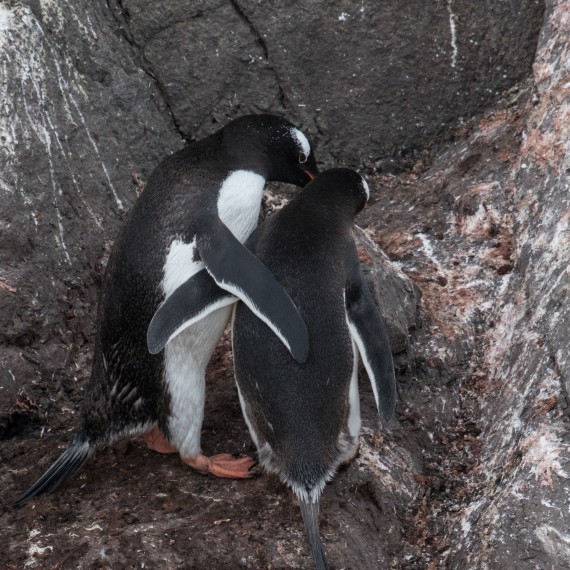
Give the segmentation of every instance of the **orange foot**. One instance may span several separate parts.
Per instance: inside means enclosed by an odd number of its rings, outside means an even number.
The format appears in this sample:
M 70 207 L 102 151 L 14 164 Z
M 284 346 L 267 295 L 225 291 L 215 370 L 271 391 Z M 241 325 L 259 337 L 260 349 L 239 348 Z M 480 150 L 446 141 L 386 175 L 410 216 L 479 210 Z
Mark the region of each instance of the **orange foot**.
M 250 471 L 258 462 L 252 458 L 247 456 L 237 458 L 230 454 L 221 454 L 210 457 L 200 454 L 195 457 L 180 457 L 184 462 L 203 474 L 209 473 L 218 477 L 240 479 L 249 478 L 254 474 Z
M 171 446 L 157 426 L 154 426 L 149 432 L 144 435 L 145 440 L 149 448 L 159 453 L 166 454 L 176 453 L 178 451 Z

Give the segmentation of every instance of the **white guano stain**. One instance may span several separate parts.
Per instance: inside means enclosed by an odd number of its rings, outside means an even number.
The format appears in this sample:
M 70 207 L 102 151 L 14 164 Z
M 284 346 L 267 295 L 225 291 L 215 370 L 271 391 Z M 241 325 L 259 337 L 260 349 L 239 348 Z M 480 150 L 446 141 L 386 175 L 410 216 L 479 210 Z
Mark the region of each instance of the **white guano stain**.
M 544 426 L 536 433 L 532 433 L 522 440 L 519 447 L 525 453 L 522 463 L 522 467 L 527 469 L 530 473 L 534 475 L 535 479 L 540 485 L 552 487 L 553 483 L 552 476 L 554 474 L 563 479 L 568 479 L 570 476 L 564 469 L 561 463 L 561 458 L 567 457 L 570 446 L 562 441 L 560 435 L 551 427 Z
M 435 251 L 430 242 L 429 238 L 426 234 L 422 233 L 418 233 L 417 236 L 421 240 L 424 252 L 427 258 L 435 264 L 439 269 L 440 264 L 435 255 Z
M 451 63 L 451 67 L 455 69 L 458 55 L 457 32 L 457 15 L 453 11 L 453 4 L 454 0 L 448 0 L 446 4 L 449 15 L 449 20 L 451 39 L 452 56 Z
M 485 499 L 480 499 L 470 504 L 463 512 L 463 515 L 460 520 L 460 524 L 463 535 L 463 538 L 467 537 L 471 530 L 472 526 L 472 518 L 473 513 L 479 510 L 485 503 Z
M 548 524 L 544 524 L 534 529 L 534 534 L 542 544 L 547 552 L 551 555 L 553 559 L 560 563 L 570 564 L 570 536 L 562 532 L 556 528 Z
M 55 44 L 56 40 L 51 34 L 61 32 L 63 28 L 61 15 L 65 13 L 68 20 L 81 20 L 72 3 L 41 0 L 43 22 L 38 20 L 35 15 L 27 6 L 17 5 L 12 6 L 0 5 L 0 164 L 0 193 L 15 199 L 32 211 L 31 220 L 37 229 L 40 223 L 34 212 L 42 212 L 44 220 L 54 219 L 56 243 L 65 264 L 71 263 L 72 255 L 65 238 L 67 219 L 63 206 L 66 194 L 72 191 L 77 194 L 86 211 L 99 230 L 105 231 L 82 191 L 83 175 L 73 154 L 72 145 L 59 125 L 77 127 L 75 138 L 85 137 L 99 161 L 105 181 L 119 210 L 125 209 L 112 182 L 110 172 L 101 154 L 99 147 L 80 105 L 88 98 L 82 84 L 83 80 L 76 70 L 68 54 Z M 23 152 L 34 148 L 34 138 L 44 147 L 45 173 L 38 172 L 35 193 L 28 192 L 31 183 L 20 175 L 25 165 L 21 164 Z M 91 41 L 96 35 L 90 21 L 88 29 L 84 24 L 78 26 Z M 48 96 L 53 85 L 59 92 L 58 96 Z M 49 25 L 50 33 L 44 31 L 44 21 Z M 46 207 L 46 196 L 51 203 Z
M 404 448 L 398 445 L 383 444 L 377 448 L 372 446 L 368 441 L 372 441 L 374 432 L 370 428 L 362 427 L 359 445 L 359 452 L 354 462 L 359 469 L 365 469 L 373 473 L 381 484 L 396 494 L 405 496 L 408 501 L 416 498 L 419 492 L 419 487 L 413 476 L 415 471 L 410 453 Z
M 48 161 L 50 178 L 52 191 L 52 201 L 56 215 L 58 231 L 58 233 L 55 237 L 58 247 L 62 250 L 64 257 L 64 261 L 71 265 L 71 259 L 66 244 L 65 245 L 63 219 L 58 204 L 58 196 L 62 196 L 62 191 L 57 183 L 53 161 L 53 157 L 51 149 L 52 141 L 50 133 L 46 126 L 46 113 L 42 110 L 39 111 L 39 118 L 41 123 L 32 118 L 30 109 L 28 106 L 26 96 L 23 94 L 23 98 L 25 113 L 29 120 L 29 125 L 45 148 Z M 33 82 L 36 92 L 39 97 L 41 92 L 35 80 Z M 21 93 L 25 93 L 24 88 Z
M 101 166 L 118 207 L 123 212 L 124 206 L 118 195 L 117 191 L 113 185 L 107 168 L 101 156 L 99 148 L 91 133 L 84 116 L 73 94 L 69 84 L 61 70 L 58 59 L 39 22 L 34 19 L 33 21 L 44 40 L 52 56 L 53 63 L 56 69 L 56 74 L 61 92 L 63 96 L 63 101 L 68 111 L 68 116 L 72 118 L 72 114 L 68 106 L 68 100 L 72 104 L 80 120 L 84 130 L 94 150 L 96 155 L 100 162 Z
M 32 529 L 28 534 L 28 540 L 29 546 L 27 551 L 28 557 L 24 563 L 24 567 L 29 568 L 34 567 L 38 564 L 38 560 L 37 555 L 42 556 L 48 551 L 53 552 L 53 546 L 49 545 L 45 546 L 41 546 L 37 543 L 31 541 L 41 535 L 41 531 L 37 529 Z

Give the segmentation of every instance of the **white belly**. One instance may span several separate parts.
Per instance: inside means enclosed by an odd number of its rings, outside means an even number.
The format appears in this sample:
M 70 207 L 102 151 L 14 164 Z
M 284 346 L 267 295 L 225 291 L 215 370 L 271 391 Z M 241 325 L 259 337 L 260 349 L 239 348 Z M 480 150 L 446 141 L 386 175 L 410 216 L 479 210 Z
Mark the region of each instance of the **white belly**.
M 205 370 L 212 353 L 229 319 L 232 307 L 228 306 L 215 311 L 194 325 L 189 327 L 171 340 L 165 348 L 165 378 L 171 398 L 169 423 L 170 441 L 183 457 L 195 457 L 200 451 L 200 436 L 205 399 Z
M 200 452 L 200 435 L 205 397 L 204 372 L 215 345 L 225 326 L 224 314 L 215 312 L 204 319 L 180 333 L 167 344 L 164 350 L 165 368 L 164 377 L 171 398 L 170 405 L 169 429 L 170 443 L 185 457 L 193 457 Z M 203 262 L 195 260 L 196 237 L 189 244 L 179 239 L 174 239 L 171 244 L 165 261 L 162 288 L 166 298 L 193 275 L 204 268 Z
M 359 354 L 356 344 L 352 339 L 353 357 L 353 368 L 349 392 L 349 409 L 348 428 L 349 434 L 357 440 L 359 435 L 361 425 L 360 402 L 358 382 Z
M 196 239 L 195 235 L 191 243 L 186 243 L 178 238 L 173 239 L 167 254 L 163 270 L 163 275 L 162 288 L 166 299 L 170 296 L 176 289 L 196 273 L 204 268 L 204 262 L 195 260 Z
M 232 305 L 217 310 L 179 334 L 167 344 L 164 351 L 165 365 L 165 379 L 171 398 L 171 413 L 169 422 L 170 442 L 184 456 L 192 457 L 200 452 L 200 436 L 205 398 L 205 370 L 212 353 L 230 317 Z M 218 197 L 218 215 L 239 241 L 243 243 L 255 228 L 258 220 L 265 179 L 250 171 L 235 171 L 230 174 L 221 186 Z M 178 238 L 173 239 L 165 260 L 162 288 L 166 298 L 193 275 L 204 268 L 204 262 L 195 260 L 196 237 L 188 244 Z
M 195 457 L 200 451 L 200 438 L 205 400 L 205 370 L 212 353 L 230 317 L 231 305 L 215 311 L 203 319 L 185 329 L 168 343 L 164 350 L 165 368 L 164 377 L 170 396 L 170 405 L 169 430 L 170 442 L 180 453 L 184 457 Z M 204 268 L 203 261 L 194 261 L 195 257 L 196 237 L 188 244 L 179 239 L 173 240 L 166 258 L 162 287 L 166 298 L 193 275 Z

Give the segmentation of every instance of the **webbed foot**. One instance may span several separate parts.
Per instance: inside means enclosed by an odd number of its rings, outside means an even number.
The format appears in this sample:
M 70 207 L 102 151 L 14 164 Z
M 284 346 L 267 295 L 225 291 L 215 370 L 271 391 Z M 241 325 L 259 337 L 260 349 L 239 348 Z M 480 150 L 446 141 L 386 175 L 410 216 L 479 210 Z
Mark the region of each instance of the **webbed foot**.
M 176 453 L 178 451 L 173 447 L 171 446 L 162 433 L 158 426 L 154 426 L 149 432 L 147 432 L 144 436 L 147 445 L 150 449 L 155 451 L 159 453 L 166 454 Z
M 211 474 L 219 477 L 241 479 L 250 478 L 253 474 L 251 470 L 257 464 L 256 460 L 248 456 L 236 457 L 230 454 L 220 454 L 208 457 L 200 453 L 197 457 L 180 457 L 184 462 L 203 474 Z

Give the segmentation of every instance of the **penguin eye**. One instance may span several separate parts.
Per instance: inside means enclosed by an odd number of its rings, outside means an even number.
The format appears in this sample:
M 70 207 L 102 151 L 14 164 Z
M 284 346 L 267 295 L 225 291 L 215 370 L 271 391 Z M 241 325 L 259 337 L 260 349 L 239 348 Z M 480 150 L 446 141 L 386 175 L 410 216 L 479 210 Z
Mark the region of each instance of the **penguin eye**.
M 306 154 L 302 152 L 299 155 L 299 163 L 303 164 L 307 162 L 308 158 Z

